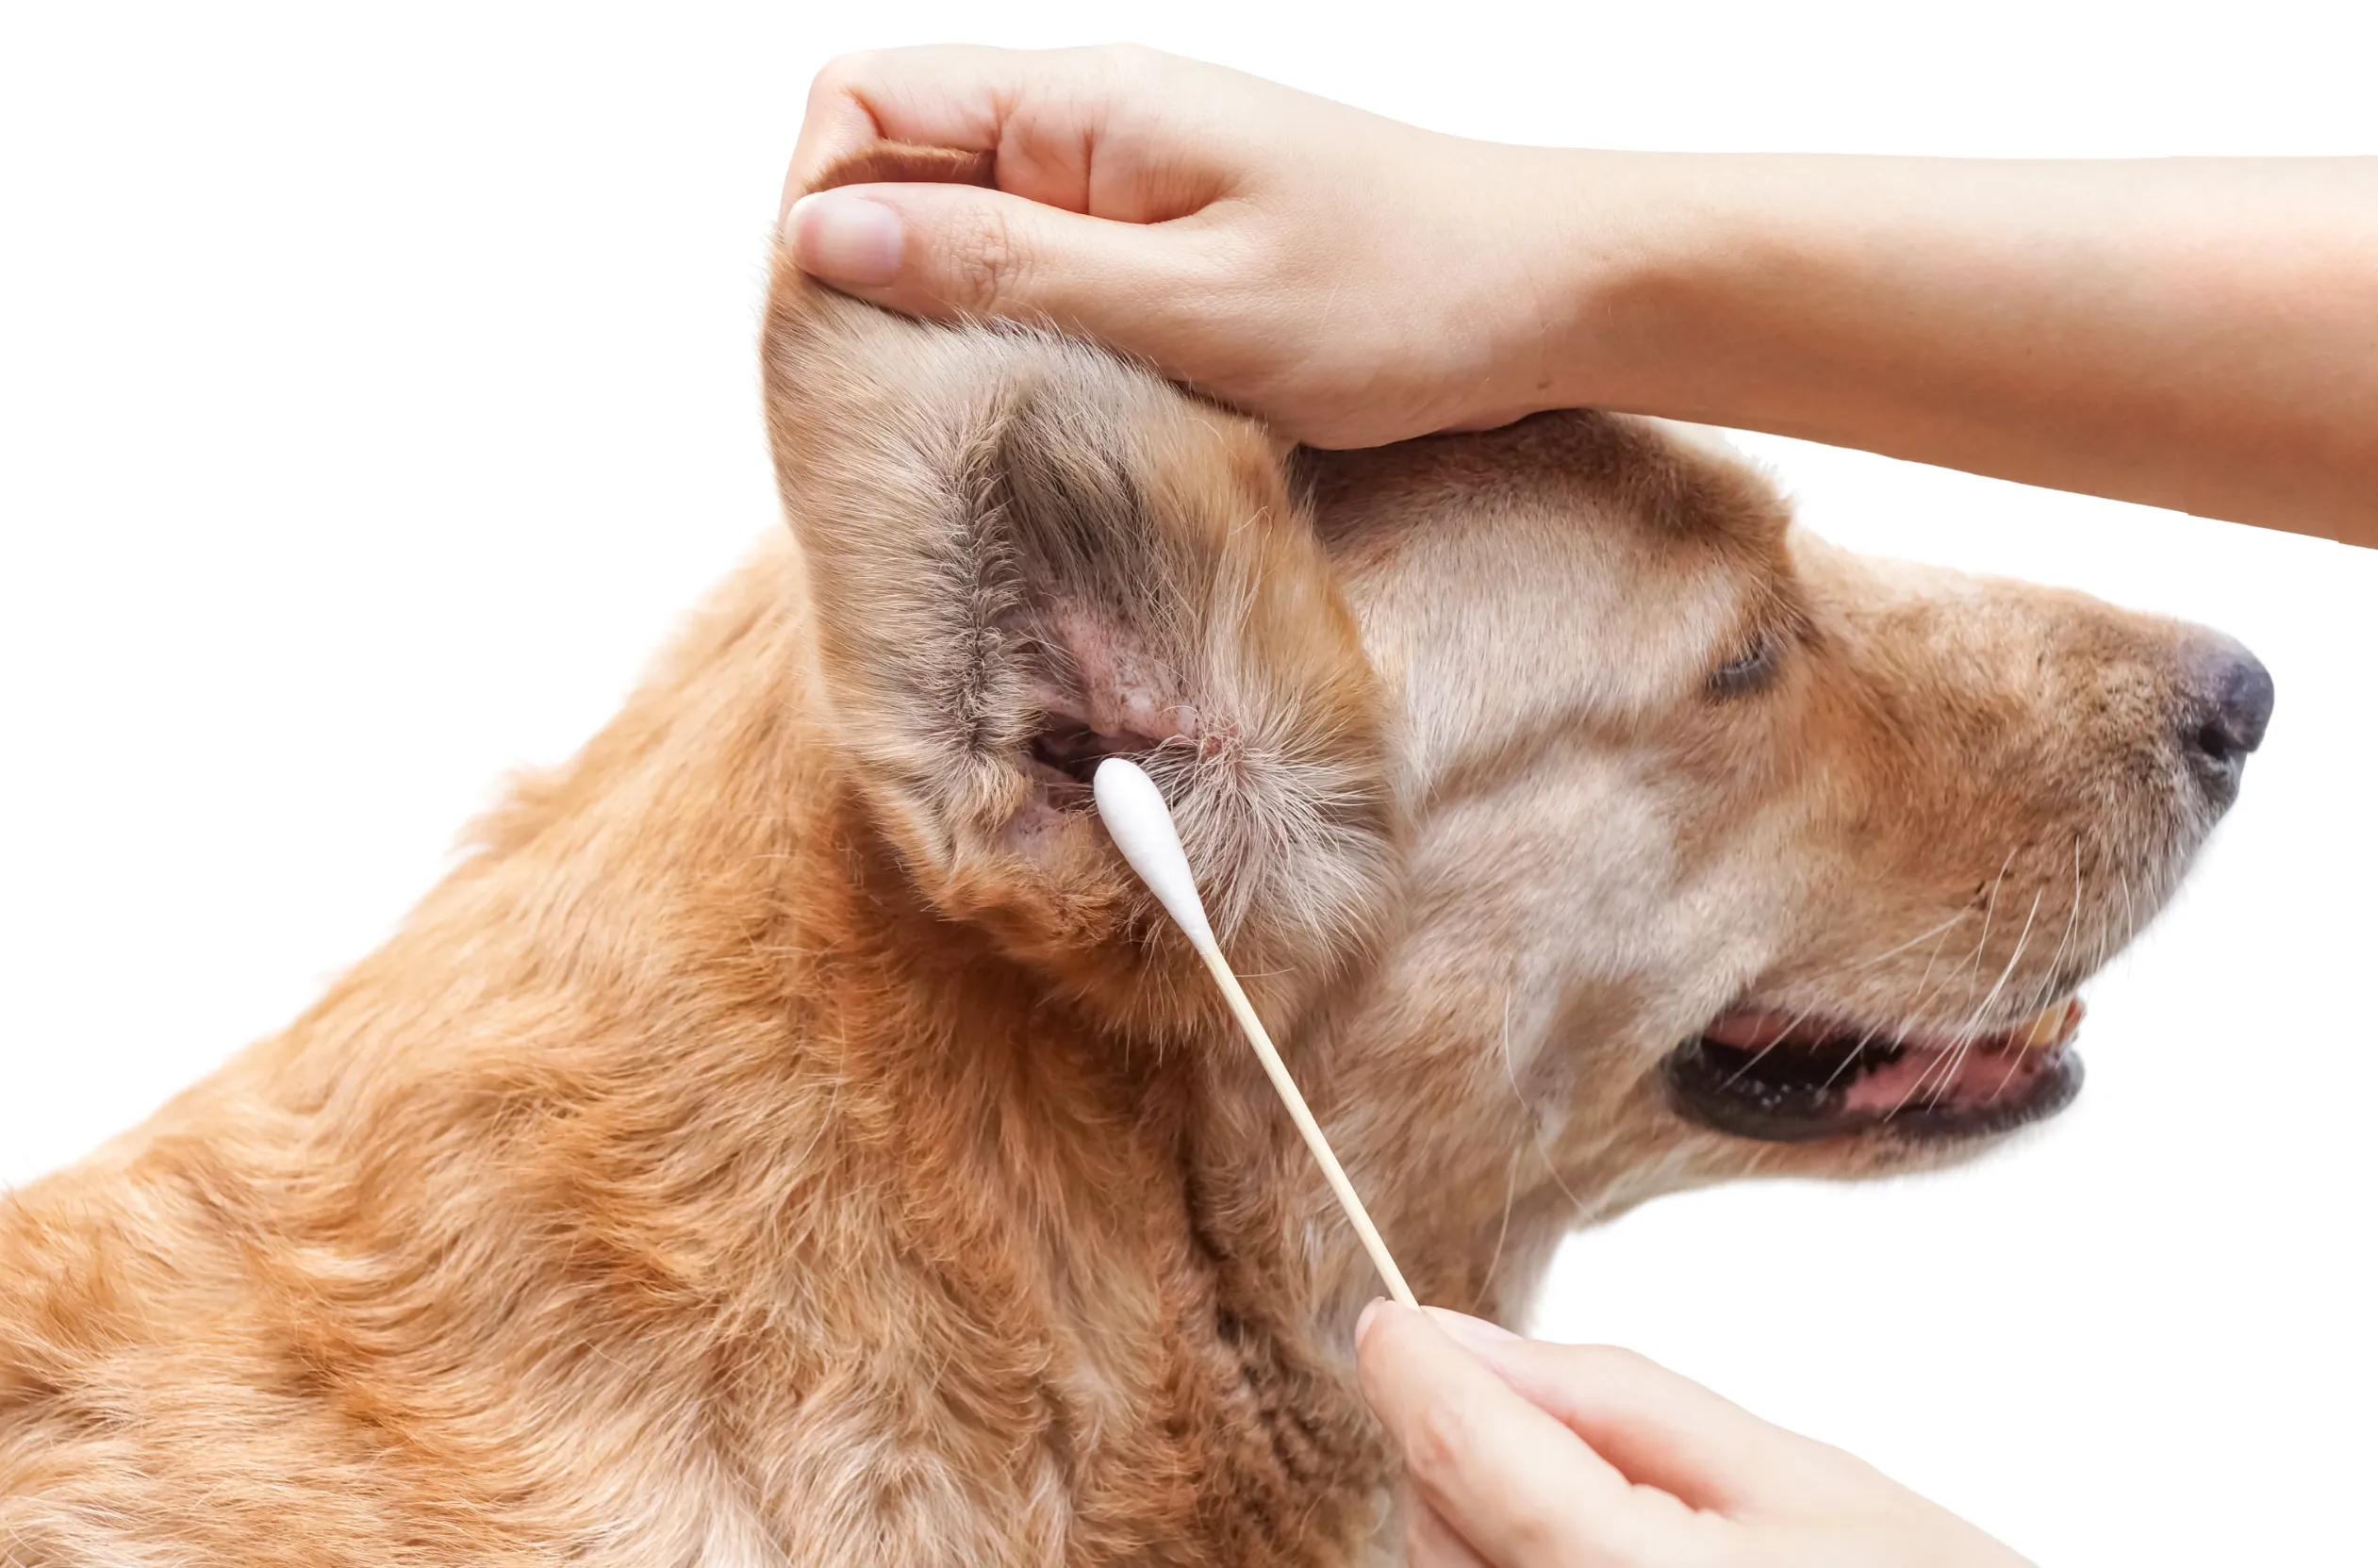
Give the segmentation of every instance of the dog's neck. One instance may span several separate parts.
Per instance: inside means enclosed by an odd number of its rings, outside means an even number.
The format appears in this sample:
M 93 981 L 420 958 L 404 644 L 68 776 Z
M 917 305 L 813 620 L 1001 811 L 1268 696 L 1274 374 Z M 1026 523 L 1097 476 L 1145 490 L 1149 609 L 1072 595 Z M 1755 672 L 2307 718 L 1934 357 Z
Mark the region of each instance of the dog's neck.
M 240 1081 L 305 1114 L 307 1141 L 343 1144 L 347 1158 L 291 1151 L 306 1172 L 294 1211 L 275 1216 L 379 1262 L 378 1309 L 419 1296 L 419 1329 L 496 1366 L 532 1367 L 559 1342 L 588 1348 L 633 1385 L 712 1408 L 714 1435 L 742 1449 L 736 1466 L 804 1495 L 786 1509 L 814 1517 L 818 1466 L 857 1429 L 907 1433 L 912 1462 L 969 1492 L 997 1477 L 1026 1500 L 1056 1489 L 1070 1541 L 1174 1540 L 1220 1560 L 1320 1560 L 1372 1528 L 1388 1465 L 1346 1364 L 1351 1313 L 1376 1287 L 1245 1048 L 1219 1032 L 1209 1049 L 1135 1046 L 1085 1025 L 976 931 L 926 909 L 873 831 L 833 745 L 780 556 L 741 573 L 657 676 L 571 766 L 519 792 L 483 825 L 484 849 Z

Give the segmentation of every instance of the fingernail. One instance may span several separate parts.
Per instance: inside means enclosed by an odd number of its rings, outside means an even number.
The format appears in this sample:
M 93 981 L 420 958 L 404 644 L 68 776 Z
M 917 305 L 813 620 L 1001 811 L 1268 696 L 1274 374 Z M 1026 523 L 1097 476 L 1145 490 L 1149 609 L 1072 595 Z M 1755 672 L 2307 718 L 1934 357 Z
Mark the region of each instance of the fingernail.
M 898 214 L 884 205 L 847 191 L 825 191 L 807 194 L 794 204 L 784 225 L 798 265 L 807 272 L 833 283 L 865 287 L 890 284 L 899 274 L 903 230 Z
M 1374 1322 L 1382 1310 L 1390 1305 L 1384 1297 L 1374 1297 L 1365 1305 L 1358 1318 L 1356 1329 L 1355 1341 L 1358 1347 L 1362 1344 Z
M 1424 1306 L 1423 1311 L 1450 1337 L 1467 1348 L 1477 1351 L 1518 1340 L 1520 1336 L 1492 1322 L 1448 1310 Z

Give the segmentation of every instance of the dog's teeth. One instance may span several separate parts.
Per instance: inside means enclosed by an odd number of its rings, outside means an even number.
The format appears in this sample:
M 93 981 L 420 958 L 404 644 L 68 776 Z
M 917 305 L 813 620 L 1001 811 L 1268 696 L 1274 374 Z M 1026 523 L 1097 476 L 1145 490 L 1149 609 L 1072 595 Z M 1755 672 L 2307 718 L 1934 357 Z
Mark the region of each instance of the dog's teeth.
M 2020 1049 L 2046 1048 L 2059 1044 L 2069 1036 L 2076 1021 L 2080 1004 L 2076 998 L 2057 1003 L 2035 1015 L 2011 1032 L 2012 1043 Z

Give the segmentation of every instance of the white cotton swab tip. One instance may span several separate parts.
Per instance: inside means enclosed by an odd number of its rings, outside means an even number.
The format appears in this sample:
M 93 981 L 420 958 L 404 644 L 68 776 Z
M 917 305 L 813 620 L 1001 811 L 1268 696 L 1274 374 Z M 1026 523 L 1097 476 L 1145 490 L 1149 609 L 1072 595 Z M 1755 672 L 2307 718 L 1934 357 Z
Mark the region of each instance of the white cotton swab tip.
M 1093 793 L 1098 809 L 1117 848 L 1189 940 L 1213 975 L 1275 1088 L 1393 1296 L 1404 1306 L 1417 1307 L 1414 1297 L 1234 974 L 1219 949 L 1166 802 L 1151 778 L 1134 763 L 1119 756 L 1102 760 L 1093 777 Z
M 1124 857 L 1200 953 L 1218 948 L 1166 801 L 1148 773 L 1126 758 L 1110 756 L 1094 771 L 1093 795 L 1100 817 Z

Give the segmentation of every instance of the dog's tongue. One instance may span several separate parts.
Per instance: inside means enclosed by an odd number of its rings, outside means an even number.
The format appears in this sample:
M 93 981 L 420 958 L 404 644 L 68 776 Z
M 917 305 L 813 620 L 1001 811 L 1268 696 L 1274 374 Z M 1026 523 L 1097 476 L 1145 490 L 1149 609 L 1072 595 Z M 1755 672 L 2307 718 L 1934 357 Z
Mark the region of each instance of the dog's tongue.
M 1742 1010 L 1724 1015 L 1703 1031 L 1703 1037 L 1737 1049 L 1762 1050 L 1779 1047 L 1811 1047 L 1869 1038 L 1869 1032 L 1841 1021 L 1755 1010 Z M 1995 1048 L 2046 1048 L 2067 1041 L 2077 1028 L 2084 1007 L 2077 998 L 2057 1002 L 2009 1028 L 1967 1043 Z M 1902 1036 L 1876 1032 L 1871 1033 L 1871 1043 L 1935 1049 L 1950 1048 L 1960 1042 L 1945 1032 L 1917 1031 Z

